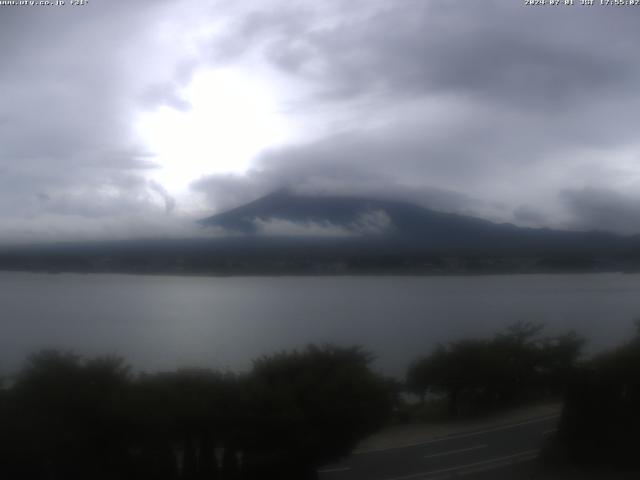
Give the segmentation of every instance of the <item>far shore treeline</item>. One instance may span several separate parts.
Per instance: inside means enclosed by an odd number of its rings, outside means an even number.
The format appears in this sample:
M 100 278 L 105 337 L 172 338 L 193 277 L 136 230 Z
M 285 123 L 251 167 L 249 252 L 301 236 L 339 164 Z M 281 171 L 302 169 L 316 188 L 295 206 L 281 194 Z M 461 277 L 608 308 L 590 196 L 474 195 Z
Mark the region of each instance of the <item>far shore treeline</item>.
M 636 467 L 635 440 L 640 432 L 640 334 L 620 348 L 585 360 L 582 351 L 584 340 L 574 332 L 547 337 L 541 325 L 526 322 L 516 324 L 490 338 L 465 339 L 437 347 L 409 365 L 404 382 L 381 377 L 369 367 L 374 356 L 359 347 L 310 346 L 300 351 L 281 352 L 256 359 L 251 370 L 242 374 L 195 368 L 167 372 L 134 374 L 122 359 L 111 357 L 84 359 L 70 352 L 42 351 L 29 357 L 20 371 L 0 383 L 0 478 L 13 479 L 266 479 L 317 479 L 317 469 L 349 454 L 362 439 L 392 422 L 414 422 L 474 416 L 533 401 L 565 400 L 558 434 L 544 451 L 546 459 L 588 466 Z M 415 394 L 416 401 L 407 401 L 407 394 Z

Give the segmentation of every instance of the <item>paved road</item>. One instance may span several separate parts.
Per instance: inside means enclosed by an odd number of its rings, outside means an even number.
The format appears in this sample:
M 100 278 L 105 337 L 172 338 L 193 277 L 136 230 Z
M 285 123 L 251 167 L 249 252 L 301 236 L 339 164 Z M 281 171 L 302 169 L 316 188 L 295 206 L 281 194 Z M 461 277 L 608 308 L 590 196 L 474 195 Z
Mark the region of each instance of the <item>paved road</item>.
M 510 425 L 497 426 L 478 431 L 454 435 L 411 446 L 381 450 L 352 455 L 341 463 L 323 468 L 319 471 L 321 480 L 417 480 L 424 479 L 433 480 L 464 476 L 470 480 L 491 479 L 503 479 L 515 480 L 530 478 L 535 468 L 535 460 L 545 437 L 555 430 L 559 416 L 553 415 L 531 419 Z

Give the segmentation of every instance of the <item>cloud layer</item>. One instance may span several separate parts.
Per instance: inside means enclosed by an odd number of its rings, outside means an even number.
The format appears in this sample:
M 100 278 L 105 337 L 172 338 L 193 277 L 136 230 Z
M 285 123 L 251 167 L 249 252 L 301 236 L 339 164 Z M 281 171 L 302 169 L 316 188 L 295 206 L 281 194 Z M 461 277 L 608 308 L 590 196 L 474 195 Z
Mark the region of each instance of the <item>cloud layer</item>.
M 230 43 L 260 50 L 273 67 L 314 87 L 299 109 L 331 108 L 344 118 L 336 132 L 315 142 L 265 153 L 255 165 L 255 171 L 241 178 L 215 177 L 198 181 L 194 187 L 207 191 L 213 201 L 224 202 L 230 188 L 253 195 L 278 185 L 305 186 L 315 190 L 400 195 L 435 208 L 469 213 L 529 225 L 546 225 L 569 228 L 611 228 L 623 232 L 640 231 L 640 223 L 609 203 L 614 220 L 605 223 L 589 208 L 600 209 L 598 195 L 578 208 L 568 191 L 613 190 L 631 209 L 639 207 L 633 194 L 638 182 L 638 142 L 636 138 L 638 98 L 634 92 L 640 77 L 634 12 L 596 7 L 528 9 L 516 2 L 369 2 L 366 9 L 360 3 L 349 9 L 328 1 L 329 13 L 288 11 L 284 17 L 259 11 L 247 16 Z
M 0 72 L 0 240 L 157 234 L 176 231 L 169 225 L 186 224 L 199 214 L 236 205 L 284 186 L 308 192 L 382 196 L 407 199 L 436 209 L 467 213 L 525 225 L 640 232 L 638 116 L 640 71 L 636 9 L 580 6 L 533 8 L 508 0 L 465 2 L 367 0 L 310 2 L 281 0 L 218 2 L 199 5 L 184 1 L 144 0 L 139 2 L 97 1 L 84 8 L 0 7 L 0 41 L 7 46 Z M 135 118 L 162 106 L 188 113 L 192 107 L 181 94 L 197 72 L 225 67 L 235 69 L 274 88 L 280 108 L 301 133 L 289 143 L 259 152 L 248 171 L 196 177 L 190 192 L 173 192 L 154 179 L 159 166 L 153 151 L 136 136 Z

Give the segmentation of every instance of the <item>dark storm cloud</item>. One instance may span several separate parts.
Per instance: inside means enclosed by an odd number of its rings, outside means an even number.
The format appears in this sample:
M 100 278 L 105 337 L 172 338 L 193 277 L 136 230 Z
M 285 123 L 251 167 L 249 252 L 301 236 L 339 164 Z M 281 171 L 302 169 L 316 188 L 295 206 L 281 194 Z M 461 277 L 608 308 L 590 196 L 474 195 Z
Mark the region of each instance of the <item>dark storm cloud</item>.
M 207 176 L 195 182 L 192 191 L 203 196 L 211 210 L 232 206 L 286 185 L 308 193 L 370 194 L 411 200 L 435 208 L 525 224 L 639 231 L 640 225 L 632 219 L 634 183 L 640 174 L 637 163 L 640 99 L 636 92 L 640 79 L 638 9 L 572 6 L 532 8 L 512 0 L 463 1 L 409 0 L 300 1 L 280 0 L 196 3 L 184 1 L 97 1 L 86 8 L 2 8 L 0 12 L 0 45 L 5 45 L 0 66 L 0 224 L 3 231 L 32 232 L 98 228 L 100 233 L 121 223 L 125 231 L 144 218 L 164 219 L 180 214 L 180 198 L 150 179 L 157 160 L 135 134 L 136 115 L 162 106 L 187 113 L 192 106 L 183 94 L 195 74 L 204 69 L 241 66 L 259 82 L 286 82 L 279 107 L 305 134 L 294 143 L 259 153 L 247 173 Z
M 375 1 L 347 5 L 343 2 L 323 2 L 334 7 L 321 10 L 300 6 L 253 11 L 234 24 L 234 28 L 224 40 L 216 43 L 218 56 L 236 55 L 253 47 L 260 49 L 273 64 L 286 72 L 318 81 L 320 92 L 337 99 L 374 93 L 408 96 L 449 92 L 487 97 L 494 101 L 558 108 L 557 101 L 569 101 L 614 87 L 633 88 L 638 66 L 632 60 L 637 54 L 634 41 L 640 38 L 633 15 L 619 9 L 584 8 L 526 9 L 521 3 L 502 0 L 479 2 L 447 2 L 408 0 L 403 2 Z
M 527 205 L 519 205 L 513 212 L 513 217 L 516 221 L 525 225 L 536 227 L 543 226 L 548 219 L 543 213 L 539 211 L 534 207 Z
M 566 201 L 560 200 L 559 192 L 568 189 L 613 188 L 617 157 L 637 149 L 639 99 L 636 93 L 640 77 L 638 13 L 633 10 L 596 7 L 527 8 L 520 2 L 502 1 L 472 2 L 415 1 L 398 2 L 382 1 L 346 5 L 342 2 L 324 2 L 325 9 L 303 7 L 251 11 L 219 45 L 219 56 L 259 53 L 278 70 L 313 86 L 312 94 L 295 105 L 301 115 L 329 106 L 349 112 L 340 133 L 312 143 L 282 149 L 260 156 L 255 172 L 240 179 L 208 178 L 195 184 L 216 200 L 233 184 L 234 196 L 241 196 L 238 190 L 255 191 L 256 178 L 269 178 L 269 185 L 321 183 L 326 191 L 347 189 L 376 191 L 435 190 L 447 195 L 424 199 L 435 208 L 464 211 L 525 224 L 560 224 L 567 216 Z M 582 215 L 585 227 L 593 227 L 599 216 Z M 621 228 L 618 222 L 608 222 L 609 227 Z
M 578 229 L 591 229 L 596 228 L 600 230 L 623 232 L 629 234 L 637 234 L 640 230 L 640 194 L 625 194 L 609 189 L 587 187 L 582 189 L 572 190 L 564 190 L 561 194 L 561 198 L 566 204 L 572 216 L 570 225 Z
M 433 186 L 425 186 L 423 182 L 415 185 L 410 175 L 399 177 L 392 174 L 397 165 L 412 161 L 418 164 L 425 153 L 421 147 L 406 143 L 406 139 L 373 138 L 368 135 L 335 135 L 315 143 L 266 152 L 256 163 L 255 168 L 244 175 L 218 175 L 206 177 L 194 183 L 193 188 L 207 195 L 212 205 L 227 207 L 248 201 L 281 188 L 287 188 L 305 194 L 374 195 L 386 198 L 409 200 L 436 208 L 460 211 L 470 211 L 470 206 L 479 202 L 478 198 L 472 198 L 465 194 Z

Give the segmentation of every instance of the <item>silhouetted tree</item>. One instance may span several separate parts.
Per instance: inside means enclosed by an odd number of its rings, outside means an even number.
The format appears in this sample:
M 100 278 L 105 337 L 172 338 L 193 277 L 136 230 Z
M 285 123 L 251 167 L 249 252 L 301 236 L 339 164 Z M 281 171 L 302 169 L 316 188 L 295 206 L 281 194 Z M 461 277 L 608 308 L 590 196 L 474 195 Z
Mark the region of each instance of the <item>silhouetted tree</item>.
M 480 339 L 468 339 L 438 346 L 431 354 L 412 363 L 407 371 L 406 382 L 408 390 L 424 398 L 427 393 L 444 394 L 448 400 L 450 414 L 472 413 L 484 409 L 514 404 L 537 394 L 558 392 L 568 377 L 580 354 L 583 342 L 577 335 L 571 333 L 557 337 L 543 338 L 539 336 L 544 326 L 528 322 L 521 322 L 511 326 L 505 331 L 488 340 Z
M 306 350 L 299 352 L 281 353 L 256 360 L 249 379 L 253 402 L 251 410 L 255 416 L 253 423 L 259 425 L 248 453 L 249 467 L 258 469 L 273 466 L 278 470 L 277 477 L 284 479 L 296 479 L 315 478 L 317 467 L 348 454 L 363 437 L 373 432 L 382 426 L 390 414 L 392 395 L 387 383 L 371 371 L 368 365 L 372 359 L 371 355 L 358 348 L 321 347 L 309 346 Z
M 16 458 L 22 461 L 20 468 L 23 474 L 28 471 L 36 478 L 108 478 L 126 460 L 125 437 L 120 412 L 128 382 L 128 370 L 119 359 L 101 358 L 84 364 L 74 354 L 46 351 L 32 356 L 18 376 L 12 389 L 10 413 L 14 420 L 12 429 L 19 451 Z
M 580 336 L 575 332 L 572 331 L 565 334 L 554 337 L 544 338 L 540 346 L 540 350 L 539 361 L 537 365 L 539 377 L 544 387 L 551 395 L 564 395 L 567 387 L 572 378 L 576 375 L 585 342 L 584 338 Z
M 238 417 L 238 380 L 236 376 L 204 369 L 184 369 L 178 371 L 141 376 L 135 383 L 129 403 L 135 441 L 136 463 L 138 470 L 153 471 L 157 478 L 212 478 L 224 468 L 215 450 L 233 448 Z
M 188 369 L 133 377 L 121 359 L 107 357 L 85 360 L 71 353 L 44 350 L 30 357 L 10 388 L 0 388 L 0 478 L 37 480 L 116 479 L 168 480 L 293 479 L 313 478 L 318 465 L 347 454 L 360 439 L 381 425 L 389 413 L 391 398 L 389 384 L 369 370 L 370 356 L 358 348 L 308 347 L 302 352 L 282 353 L 257 360 L 251 372 L 242 376 L 203 369 Z
M 586 364 L 571 380 L 566 397 L 556 444 L 565 452 L 568 459 L 579 464 L 592 466 L 597 465 L 609 468 L 631 467 L 640 469 L 640 460 L 638 456 L 638 438 L 640 434 L 640 336 L 638 333 L 631 341 L 611 351 L 599 355 Z

